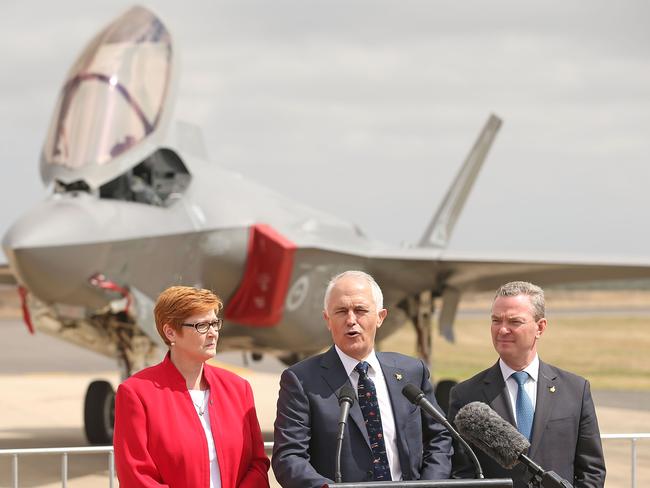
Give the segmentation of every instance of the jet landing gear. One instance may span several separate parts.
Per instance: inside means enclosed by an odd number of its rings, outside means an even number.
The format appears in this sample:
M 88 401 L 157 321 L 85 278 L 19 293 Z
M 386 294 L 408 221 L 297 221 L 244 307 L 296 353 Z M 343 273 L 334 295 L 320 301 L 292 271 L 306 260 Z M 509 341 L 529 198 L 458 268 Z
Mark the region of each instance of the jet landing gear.
M 84 422 L 86 437 L 91 444 L 112 444 L 113 439 L 115 400 L 115 393 L 111 384 L 106 381 L 100 380 L 96 380 L 91 383 L 88 388 L 86 393 L 84 405 Z
M 431 360 L 432 340 L 431 336 L 432 316 L 434 309 L 434 302 L 431 291 L 425 290 L 418 295 L 408 297 L 406 307 L 407 313 L 411 319 L 417 335 L 416 343 L 418 355 L 427 365 L 431 366 Z
M 432 338 L 431 334 L 432 324 L 432 318 L 435 306 L 434 299 L 431 291 L 425 290 L 418 295 L 409 297 L 406 304 L 406 309 L 415 329 L 417 338 L 416 343 L 419 357 L 431 368 L 432 366 Z M 449 379 L 444 379 L 439 381 L 435 385 L 434 393 L 439 406 L 446 415 L 448 409 L 451 389 L 457 384 L 457 381 Z

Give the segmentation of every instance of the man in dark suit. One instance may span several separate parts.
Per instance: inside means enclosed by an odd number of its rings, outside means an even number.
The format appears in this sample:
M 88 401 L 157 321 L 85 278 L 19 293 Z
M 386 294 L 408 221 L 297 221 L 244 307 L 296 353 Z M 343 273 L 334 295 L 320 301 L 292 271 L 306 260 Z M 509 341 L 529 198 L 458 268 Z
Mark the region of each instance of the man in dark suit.
M 273 468 L 277 480 L 283 488 L 316 488 L 333 482 L 335 475 L 335 454 L 339 411 L 338 393 L 344 385 L 352 386 L 358 396 L 350 410 L 342 448 L 341 469 L 343 481 L 449 479 L 451 467 L 451 438 L 444 428 L 413 405 L 402 395 L 401 390 L 409 382 L 422 389 L 430 402 L 436 405 L 427 369 L 422 361 L 394 353 L 374 353 L 375 334 L 388 313 L 382 306 L 383 300 L 380 288 L 371 276 L 359 271 L 349 271 L 332 278 L 325 295 L 323 314 L 335 345 L 324 353 L 305 360 L 284 371 L 281 377 L 274 433 Z
M 451 393 L 448 417 L 452 422 L 461 407 L 473 401 L 484 402 L 527 437 L 532 444 L 527 455 L 545 469 L 554 471 L 577 488 L 604 487 L 605 467 L 597 419 L 588 380 L 543 362 L 538 357 L 537 344 L 546 328 L 544 293 L 540 287 L 526 282 L 511 282 L 500 287 L 493 302 L 491 317 L 491 334 L 494 347 L 500 358 L 496 364 L 454 387 Z M 515 488 L 525 488 L 530 477 L 523 465 L 518 464 L 511 470 L 504 469 L 477 448 L 476 453 L 483 468 L 486 478 L 513 478 Z M 458 448 L 453 457 L 453 477 L 473 477 L 472 467 L 462 449 Z

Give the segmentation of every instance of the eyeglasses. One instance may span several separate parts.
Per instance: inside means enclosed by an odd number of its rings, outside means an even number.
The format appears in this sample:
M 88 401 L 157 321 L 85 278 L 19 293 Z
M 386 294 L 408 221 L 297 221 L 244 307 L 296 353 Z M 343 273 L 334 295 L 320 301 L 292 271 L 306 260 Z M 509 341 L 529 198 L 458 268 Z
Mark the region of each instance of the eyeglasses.
M 224 321 L 220 318 L 216 318 L 214 321 L 193 323 L 194 324 L 186 323 L 181 324 L 182 326 L 187 327 L 191 327 L 195 328 L 198 333 L 202 334 L 206 334 L 211 326 L 217 331 L 221 330 Z

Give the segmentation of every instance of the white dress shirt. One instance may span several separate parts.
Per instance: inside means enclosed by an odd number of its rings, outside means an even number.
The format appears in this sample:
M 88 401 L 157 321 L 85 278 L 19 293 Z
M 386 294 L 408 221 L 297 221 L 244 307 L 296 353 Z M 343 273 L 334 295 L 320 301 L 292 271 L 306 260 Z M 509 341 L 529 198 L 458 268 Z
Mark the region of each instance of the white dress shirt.
M 390 398 L 384 375 L 373 348 L 369 356 L 362 360 L 369 364 L 368 377 L 374 382 L 381 416 L 383 435 L 392 479 L 398 481 L 402 479 L 402 472 L 397 450 L 395 421 Z M 359 375 L 354 369 L 360 361 L 345 354 L 342 350 L 335 346 L 336 351 L 341 361 L 353 387 L 356 393 L 358 387 Z
M 205 434 L 208 446 L 208 452 L 210 468 L 210 488 L 221 488 L 221 480 L 216 448 L 212 434 L 208 406 L 210 390 L 196 390 L 190 389 L 189 391 L 191 398 Z
M 532 361 L 527 367 L 522 370 L 528 373 L 529 376 L 524 384 L 524 389 L 531 401 L 534 410 L 536 406 L 537 385 L 539 372 L 539 359 L 537 353 Z M 499 363 L 504 380 L 508 389 L 511 407 L 516 420 L 516 401 L 518 393 L 518 385 L 512 374 L 516 371 L 508 366 L 502 359 L 499 359 Z

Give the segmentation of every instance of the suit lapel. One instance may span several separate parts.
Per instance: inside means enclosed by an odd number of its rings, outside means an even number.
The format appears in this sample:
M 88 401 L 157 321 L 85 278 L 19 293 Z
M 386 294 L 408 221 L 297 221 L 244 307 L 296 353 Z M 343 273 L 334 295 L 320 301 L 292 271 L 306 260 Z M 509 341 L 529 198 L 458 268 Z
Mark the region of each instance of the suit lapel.
M 538 448 L 540 445 L 547 421 L 555 405 L 555 380 L 557 376 L 551 367 L 540 360 L 539 367 L 539 371 L 534 419 L 531 440 L 530 456 L 534 457 Z
M 403 370 L 395 365 L 394 361 L 391 361 L 380 353 L 376 353 L 379 362 L 381 367 L 389 395 L 395 423 L 396 433 L 395 431 L 399 454 L 400 462 L 402 466 L 408 466 L 404 460 L 410 459 L 409 439 L 405 439 L 401 434 L 405 429 L 405 423 L 410 418 L 409 412 L 416 408 L 402 395 L 402 389 L 409 381 L 417 384 L 419 381 L 407 378 Z
M 513 425 L 516 425 L 514 414 L 512 408 L 508 391 L 498 361 L 493 367 L 489 369 L 484 378 L 483 391 L 487 403 L 503 418 Z
M 342 386 L 347 385 L 352 387 L 342 363 L 333 345 L 323 356 L 321 360 L 321 374 L 324 380 L 329 385 L 338 404 L 338 393 Z M 358 401 L 355 401 L 349 410 L 349 415 L 357 426 L 366 442 L 369 449 L 370 443 L 368 437 L 364 419 Z
M 396 424 L 401 420 L 405 421 L 408 412 L 404 409 L 412 405 L 406 401 L 401 392 L 408 381 L 405 378 L 405 373 L 392 362 L 388 361 L 381 353 L 376 353 L 378 359 L 382 370 L 387 387 Z M 397 425 L 398 431 L 402 429 L 403 425 L 401 423 Z

